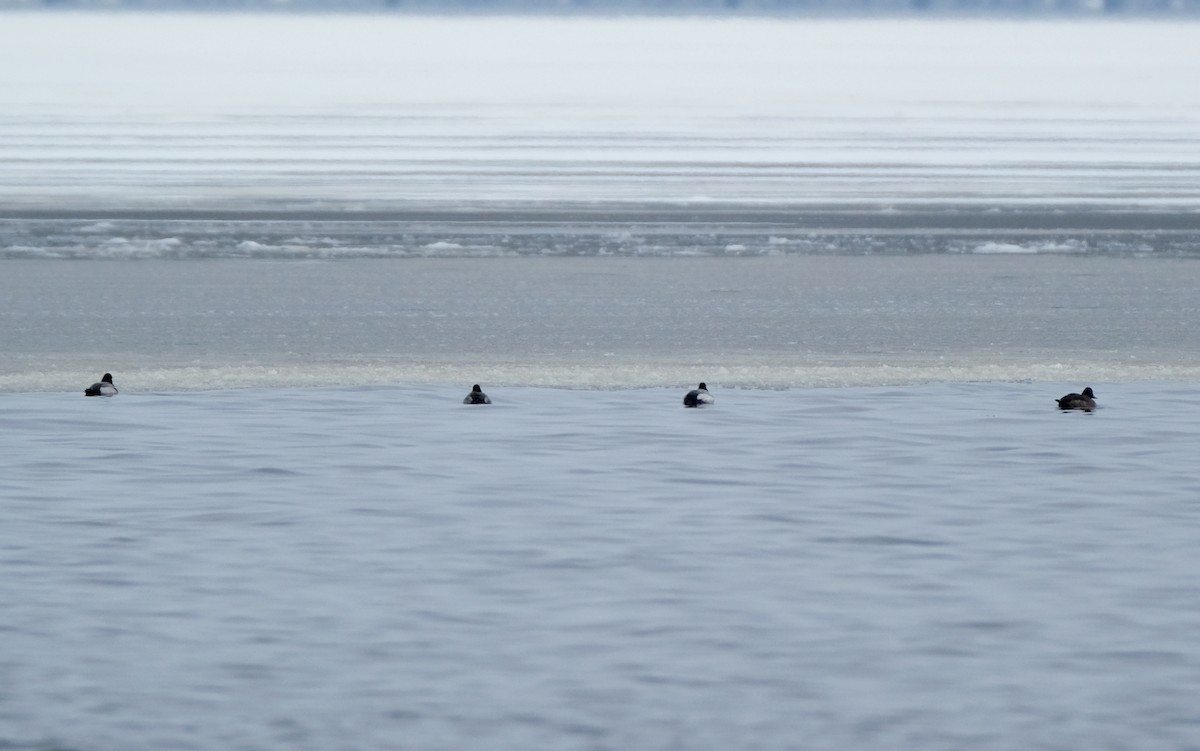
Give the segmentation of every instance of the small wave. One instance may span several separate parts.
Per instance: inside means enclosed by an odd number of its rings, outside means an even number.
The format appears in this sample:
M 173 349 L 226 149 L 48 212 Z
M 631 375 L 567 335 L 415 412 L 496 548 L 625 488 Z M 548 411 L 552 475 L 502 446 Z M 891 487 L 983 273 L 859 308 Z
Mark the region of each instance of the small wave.
M 54 740 L 17 741 L 0 738 L 0 751 L 77 751 L 77 747 Z
M 847 537 L 843 538 L 829 537 L 817 539 L 821 543 L 878 546 L 903 546 L 930 547 L 943 546 L 948 544 L 942 541 L 919 538 L 879 535 L 858 537 Z

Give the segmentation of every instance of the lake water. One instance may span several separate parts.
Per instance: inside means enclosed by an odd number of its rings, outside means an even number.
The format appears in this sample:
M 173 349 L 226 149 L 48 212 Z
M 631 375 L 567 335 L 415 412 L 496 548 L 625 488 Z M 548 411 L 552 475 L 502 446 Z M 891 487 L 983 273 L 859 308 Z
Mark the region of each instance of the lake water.
M 51 393 L 4 396 L 0 495 L 4 502 L 0 722 L 8 749 L 647 748 L 1060 748 L 1190 747 L 1197 739 L 1196 571 L 1200 484 L 1193 470 L 1200 394 L 1194 388 L 1138 382 L 1094 384 L 1102 407 L 1094 413 L 1057 413 L 1052 399 L 1074 384 L 967 384 L 781 391 L 716 389 L 712 408 L 686 410 L 679 390 L 490 389 L 491 407 L 462 406 L 469 385 L 122 394 L 109 400 Z
M 0 750 L 254 749 L 1179 749 L 1200 747 L 1197 560 L 1200 351 L 1195 294 L 1200 243 L 1200 25 L 1175 23 L 937 22 L 15 13 L 0 15 L 0 706 Z M 1054 397 L 1093 386 L 1100 409 L 1061 414 Z M 80 392 L 107 370 L 122 393 L 109 400 Z M 682 394 L 705 380 L 716 405 L 684 410 Z M 474 382 L 493 396 L 487 408 L 460 403 Z

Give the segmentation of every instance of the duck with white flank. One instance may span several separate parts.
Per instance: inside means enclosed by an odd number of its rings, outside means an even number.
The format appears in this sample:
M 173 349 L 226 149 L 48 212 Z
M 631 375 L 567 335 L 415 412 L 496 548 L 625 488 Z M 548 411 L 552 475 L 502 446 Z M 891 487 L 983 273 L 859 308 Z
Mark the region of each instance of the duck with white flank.
M 713 404 L 715 401 L 714 397 L 708 392 L 706 383 L 701 382 L 696 389 L 690 391 L 683 397 L 683 403 L 685 407 L 699 407 Z
M 115 395 L 119 392 L 113 383 L 113 376 L 109 373 L 105 373 L 99 382 L 93 384 L 84 391 L 85 396 L 97 396 L 110 397 Z
M 480 384 L 475 384 L 473 387 L 471 392 L 464 398 L 463 403 L 466 404 L 491 404 L 491 400 L 481 389 Z
M 1095 408 L 1095 396 L 1091 387 L 1085 387 L 1081 393 L 1070 393 L 1061 398 L 1056 400 L 1060 410 L 1079 410 L 1090 412 Z

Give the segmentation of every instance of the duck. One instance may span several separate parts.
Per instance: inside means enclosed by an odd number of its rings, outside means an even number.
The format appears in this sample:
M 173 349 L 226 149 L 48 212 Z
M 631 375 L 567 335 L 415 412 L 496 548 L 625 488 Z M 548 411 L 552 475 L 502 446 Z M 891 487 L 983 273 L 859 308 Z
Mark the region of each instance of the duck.
M 119 392 L 114 385 L 111 373 L 105 373 L 99 382 L 93 384 L 84 390 L 85 396 L 97 396 L 110 397 L 115 395 Z
M 685 407 L 699 407 L 712 404 L 716 401 L 708 391 L 706 383 L 701 382 L 696 389 L 690 391 L 683 397 L 683 403 Z
M 1082 390 L 1082 393 L 1070 393 L 1056 400 L 1060 410 L 1074 410 L 1076 409 L 1091 412 L 1095 407 L 1095 396 L 1091 387 L 1087 387 Z
M 491 400 L 486 393 L 482 392 L 481 388 L 479 384 L 475 384 L 472 389 L 472 390 L 463 400 L 463 404 L 491 404 Z

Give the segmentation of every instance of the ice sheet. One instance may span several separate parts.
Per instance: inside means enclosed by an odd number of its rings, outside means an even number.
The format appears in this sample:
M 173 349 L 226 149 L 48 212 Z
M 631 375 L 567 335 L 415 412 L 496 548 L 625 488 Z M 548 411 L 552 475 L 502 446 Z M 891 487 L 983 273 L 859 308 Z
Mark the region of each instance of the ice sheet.
M 954 255 L 809 256 L 662 258 L 439 258 L 273 261 L 234 259 L 66 262 L 5 260 L 0 278 L 0 349 L 0 387 L 8 391 L 78 391 L 109 371 L 133 391 L 165 392 L 220 388 L 479 382 L 598 389 L 693 385 L 702 380 L 728 387 L 773 388 L 975 381 L 1199 379 L 1200 335 L 1196 326 L 1195 259 L 1105 257 L 1069 254 L 986 253 Z
M 6 14 L 0 31 L 0 214 L 105 212 L 228 213 L 403 212 L 414 207 L 470 212 L 515 206 L 552 208 L 567 218 L 597 202 L 625 212 L 647 203 L 710 209 L 853 207 L 870 213 L 951 204 L 967 210 L 1045 207 L 1094 212 L 1195 212 L 1200 206 L 1200 105 L 1196 23 L 942 21 L 937 22 L 704 19 L 434 18 L 368 15 Z

